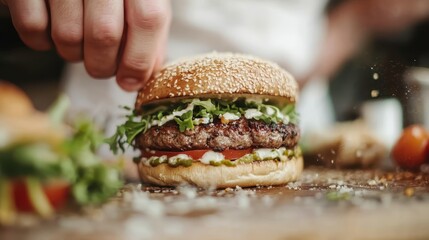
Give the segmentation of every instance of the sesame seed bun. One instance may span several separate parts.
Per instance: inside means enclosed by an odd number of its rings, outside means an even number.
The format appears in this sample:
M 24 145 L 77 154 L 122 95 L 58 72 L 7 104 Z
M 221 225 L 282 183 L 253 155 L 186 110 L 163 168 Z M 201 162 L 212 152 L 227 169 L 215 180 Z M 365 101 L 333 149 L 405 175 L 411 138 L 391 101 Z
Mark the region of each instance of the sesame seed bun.
M 144 182 L 164 186 L 177 186 L 183 184 L 188 184 L 203 188 L 207 188 L 211 187 L 222 188 L 233 187 L 238 186 L 243 187 L 280 185 L 297 180 L 301 173 L 303 168 L 303 157 L 298 157 L 285 162 L 281 162 L 272 160 L 262 161 L 257 161 L 245 164 L 240 164 L 234 167 L 223 166 L 215 166 L 207 165 L 199 162 L 195 162 L 189 167 L 171 167 L 166 164 L 161 164 L 155 167 L 148 166 L 141 162 L 137 165 L 140 177 Z
M 65 135 L 65 130 L 60 126 L 55 125 L 47 114 L 37 111 L 34 107 L 29 97 L 19 88 L 11 83 L 0 81 L 0 134 L 2 138 L 0 142 L 0 148 L 19 143 L 34 142 L 46 142 L 52 144 L 59 144 Z
M 4 81 L 0 81 L 0 115 L 19 116 L 23 116 L 28 115 L 34 112 L 35 110 L 28 96 L 20 89 L 16 86 L 10 83 Z
M 274 63 L 251 56 L 247 55 L 227 53 L 211 53 L 177 61 L 166 66 L 158 73 L 149 80 L 146 87 L 139 92 L 136 103 L 136 109 L 138 109 L 143 105 L 156 102 L 163 100 L 176 100 L 181 98 L 198 97 L 204 97 L 208 98 L 221 95 L 223 98 L 236 97 L 239 95 L 246 95 L 259 96 L 271 99 L 277 102 L 285 102 L 294 103 L 298 97 L 298 86 L 292 75 L 287 72 Z

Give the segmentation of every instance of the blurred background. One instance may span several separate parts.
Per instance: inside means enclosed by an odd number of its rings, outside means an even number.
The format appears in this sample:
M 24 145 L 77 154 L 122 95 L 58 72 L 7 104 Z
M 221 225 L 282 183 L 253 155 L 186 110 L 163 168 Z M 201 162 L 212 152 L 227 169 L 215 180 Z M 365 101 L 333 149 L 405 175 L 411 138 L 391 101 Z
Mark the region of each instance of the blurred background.
M 362 118 L 387 138 L 395 138 L 403 126 L 413 123 L 425 123 L 429 129 L 429 5 L 427 0 L 339 0 L 319 1 L 309 0 L 265 1 L 261 3 L 256 1 L 206 1 L 184 0 L 172 2 L 173 17 L 168 48 L 168 59 L 172 60 L 181 57 L 214 50 L 240 52 L 252 54 L 275 61 L 295 74 L 303 89 L 303 102 L 312 107 L 302 107 L 303 116 L 311 115 L 314 111 L 329 116 L 327 121 L 349 121 Z M 66 63 L 56 54 L 55 50 L 40 52 L 29 49 L 21 42 L 14 28 L 7 9 L 0 7 L 0 79 L 11 81 L 24 89 L 34 101 L 36 108 L 43 110 L 47 108 L 70 81 L 84 82 L 91 78 L 82 72 L 78 75 L 70 74 L 70 65 Z M 330 98 L 327 110 L 315 110 L 314 105 L 315 101 L 306 100 L 306 95 L 316 96 L 314 89 L 325 88 L 316 84 L 313 90 L 305 91 L 307 84 L 318 81 L 326 84 L 326 89 Z M 315 118 L 308 117 L 313 123 Z M 65 80 L 65 71 L 69 71 Z M 387 139 L 388 145 L 393 140 Z M 322 123 L 319 127 L 327 126 Z

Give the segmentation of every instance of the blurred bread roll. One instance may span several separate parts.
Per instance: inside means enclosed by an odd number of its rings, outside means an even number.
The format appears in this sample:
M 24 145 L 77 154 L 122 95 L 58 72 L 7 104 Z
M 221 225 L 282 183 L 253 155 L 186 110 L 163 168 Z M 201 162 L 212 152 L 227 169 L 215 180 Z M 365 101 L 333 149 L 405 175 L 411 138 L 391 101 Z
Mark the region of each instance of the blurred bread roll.
M 366 126 L 364 122 L 357 120 L 358 121 L 340 123 L 328 129 L 321 131 L 312 133 L 305 137 L 305 151 L 307 155 L 311 155 L 307 159 L 312 160 L 305 163 L 313 163 L 322 164 L 326 166 L 340 168 L 364 168 L 373 167 L 379 164 L 382 159 L 386 158 L 387 154 L 387 148 L 370 129 Z
M 12 84 L 5 81 L 0 81 L 0 115 L 17 116 L 24 116 L 33 113 L 35 110 L 31 101 L 27 95 L 20 89 L 16 86 Z
M 19 143 L 36 141 L 37 142 L 46 142 L 50 144 L 57 144 L 65 137 L 65 131 L 64 126 L 53 124 L 48 114 L 36 110 L 28 96 L 20 89 L 16 86 L 10 83 L 4 81 L 0 81 L 0 148 Z

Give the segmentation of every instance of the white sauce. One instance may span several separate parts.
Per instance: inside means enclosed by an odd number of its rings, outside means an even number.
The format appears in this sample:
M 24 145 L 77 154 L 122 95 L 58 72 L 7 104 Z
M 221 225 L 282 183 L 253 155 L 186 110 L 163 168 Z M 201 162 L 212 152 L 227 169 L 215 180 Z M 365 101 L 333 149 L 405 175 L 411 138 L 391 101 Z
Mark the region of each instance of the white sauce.
M 200 160 L 202 163 L 206 164 L 210 164 L 211 161 L 215 162 L 219 162 L 225 159 L 223 154 L 218 152 L 211 151 L 207 151 L 202 157 Z
M 240 116 L 237 115 L 233 113 L 231 113 L 227 112 L 223 114 L 220 116 L 227 120 L 232 121 L 240 119 Z
M 289 116 L 285 115 L 287 116 L 283 115 L 282 114 L 283 118 L 282 116 L 282 122 L 285 124 L 289 123 L 290 119 Z
M 284 153 L 286 150 L 283 146 L 282 148 L 276 149 L 266 148 L 262 148 L 254 150 L 254 153 L 261 159 L 272 159 L 280 157 L 284 155 Z
M 262 160 L 266 160 L 278 158 L 283 161 L 285 161 L 288 159 L 286 155 L 285 157 L 286 148 L 282 147 L 278 149 L 269 148 L 265 148 L 255 149 L 252 154 L 256 154 L 258 158 Z M 149 158 L 142 158 L 141 160 L 145 165 L 150 166 L 150 162 L 156 159 L 158 159 L 159 164 L 168 162 L 170 164 L 175 165 L 179 159 L 193 159 L 189 155 L 185 154 L 179 154 L 169 158 L 165 155 L 161 156 L 162 157 L 153 156 Z M 210 162 L 219 162 L 225 159 L 224 155 L 221 153 L 213 151 L 207 151 L 202 157 L 199 161 L 204 164 L 210 164 Z M 246 155 L 242 156 L 245 157 Z
M 164 155 L 159 157 L 158 156 L 154 156 L 147 158 L 143 157 L 142 159 L 141 157 L 141 161 L 147 166 L 151 166 L 150 163 L 152 161 L 156 159 L 158 159 L 158 160 L 160 164 L 163 163 L 167 162 L 167 157 L 168 156 Z
M 188 112 L 194 109 L 194 105 L 191 101 L 185 109 L 179 111 L 175 111 L 169 115 L 164 116 L 161 120 L 152 120 L 149 124 L 149 128 L 153 126 L 161 126 L 177 117 L 179 117 Z M 277 118 L 281 119 L 283 123 L 289 123 L 289 117 L 283 114 L 279 111 L 272 107 L 268 106 L 265 109 L 265 114 L 272 116 L 275 114 Z M 263 113 L 257 109 L 252 108 L 246 110 L 244 116 L 247 119 L 253 119 L 263 115 Z M 220 116 L 229 121 L 239 120 L 240 116 L 236 114 L 227 112 Z M 192 121 L 196 125 L 202 124 L 206 124 L 210 123 L 212 119 L 207 117 L 203 118 L 197 118 Z M 246 101 L 247 102 L 263 103 L 263 98 L 248 98 Z
M 168 163 L 174 165 L 177 163 L 177 160 L 182 159 L 192 159 L 189 155 L 185 154 L 178 154 L 178 155 L 171 157 L 168 159 Z
M 277 112 L 271 107 L 266 107 L 266 111 L 267 115 L 270 115 L 271 116 L 275 114 Z
M 263 113 L 256 109 L 247 109 L 245 112 L 245 117 L 246 119 L 250 119 L 261 116 L 262 114 L 263 116 Z
M 197 125 L 202 124 L 206 124 L 210 123 L 210 121 L 211 119 L 207 117 L 203 118 L 195 118 L 193 121 L 194 124 Z
M 267 106 L 266 108 L 266 112 L 265 113 L 270 116 L 273 116 L 275 114 L 276 117 L 280 119 L 281 119 L 282 122 L 286 124 L 289 123 L 289 116 L 285 115 L 278 110 L 272 107 Z
M 149 125 L 149 127 L 156 125 L 161 126 L 168 122 L 169 121 L 173 120 L 176 117 L 181 116 L 189 111 L 194 109 L 194 104 L 190 103 L 185 109 L 179 111 L 175 111 L 168 115 L 162 117 L 161 120 L 153 120 Z

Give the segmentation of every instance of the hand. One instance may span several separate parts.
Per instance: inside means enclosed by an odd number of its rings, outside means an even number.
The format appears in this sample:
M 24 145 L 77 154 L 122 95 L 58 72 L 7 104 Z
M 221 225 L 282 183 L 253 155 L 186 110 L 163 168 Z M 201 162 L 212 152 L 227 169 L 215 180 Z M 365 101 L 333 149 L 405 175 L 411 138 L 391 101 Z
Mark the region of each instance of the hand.
M 64 59 L 74 62 L 83 60 L 87 71 L 93 78 L 107 78 L 116 74 L 118 84 L 127 91 L 135 91 L 142 87 L 154 70 L 160 67 L 163 61 L 171 14 L 169 0 L 47 0 L 0 0 L 9 8 L 14 26 L 24 43 L 35 50 L 46 50 L 54 46 Z

